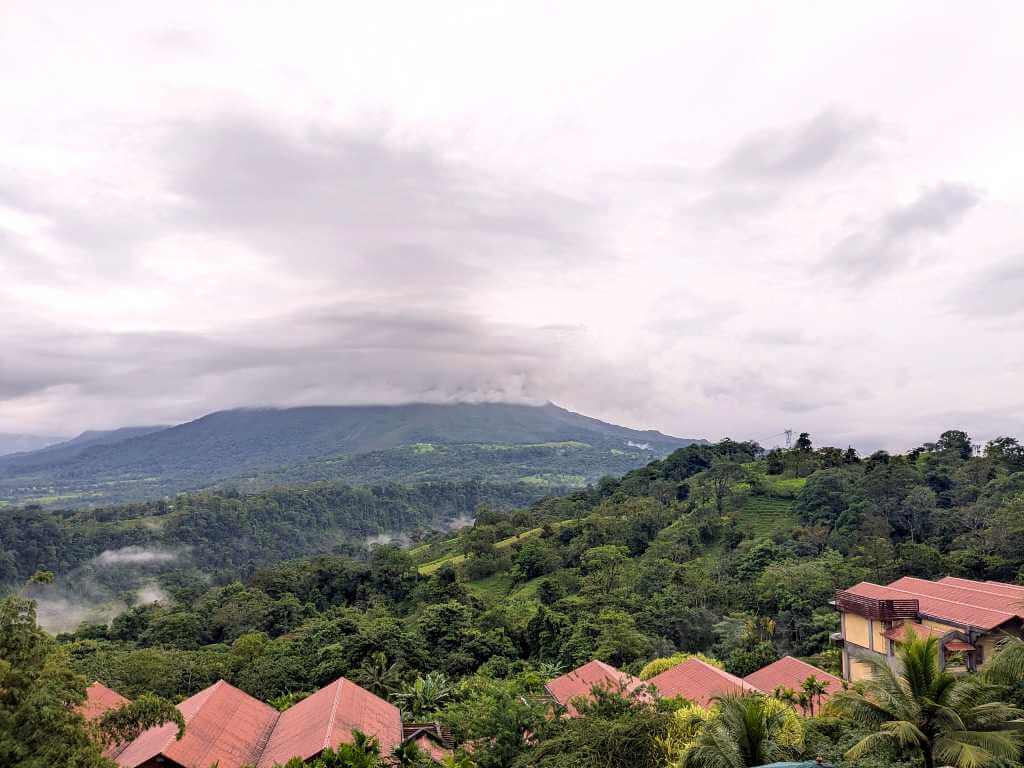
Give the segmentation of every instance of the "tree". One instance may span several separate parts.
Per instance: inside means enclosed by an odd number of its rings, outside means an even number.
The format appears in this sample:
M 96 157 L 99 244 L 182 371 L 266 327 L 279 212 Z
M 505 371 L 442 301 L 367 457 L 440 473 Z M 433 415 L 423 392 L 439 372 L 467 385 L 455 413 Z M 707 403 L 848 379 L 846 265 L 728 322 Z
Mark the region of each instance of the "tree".
M 710 484 L 718 513 L 723 514 L 725 510 L 725 503 L 736 483 L 743 479 L 746 473 L 741 464 L 730 460 L 720 459 L 714 461 L 710 469 L 706 471 L 705 476 Z
M 801 432 L 799 435 L 794 447 L 798 451 L 808 453 L 812 451 L 812 442 L 809 433 L 805 432 Z
M 670 656 L 653 659 L 642 668 L 638 675 L 641 680 L 648 680 L 669 669 L 678 665 L 691 658 L 696 658 L 710 665 L 723 669 L 725 665 L 719 660 L 701 653 L 678 652 Z
M 336 749 L 327 748 L 310 764 L 303 764 L 300 760 L 296 768 L 384 768 L 388 764 L 381 758 L 379 741 L 374 737 L 370 737 L 358 730 L 352 730 L 352 742 L 340 744 Z M 292 768 L 292 761 L 288 762 L 284 768 Z
M 454 695 L 454 688 L 446 676 L 440 672 L 430 672 L 424 676 L 418 677 L 400 693 L 395 696 L 401 703 L 402 710 L 414 720 L 420 720 L 435 713 L 439 709 Z
M 938 451 L 945 452 L 964 460 L 971 458 L 973 453 L 973 449 L 970 438 L 965 431 L 957 430 L 947 430 L 941 434 L 936 445 Z
M 912 488 L 903 501 L 902 506 L 902 514 L 898 517 L 899 527 L 908 532 L 912 541 L 916 543 L 922 542 L 931 531 L 931 517 L 937 502 L 936 494 L 930 489 L 923 486 Z
M 820 710 L 822 696 L 828 691 L 828 686 L 826 682 L 817 678 L 812 674 L 805 679 L 801 685 L 801 692 L 806 695 L 807 705 L 807 712 L 813 716 L 815 711 L 815 705 Z
M 731 695 L 719 698 L 710 717 L 694 715 L 699 721 L 696 725 L 696 738 L 684 748 L 678 764 L 681 768 L 747 768 L 793 759 L 799 756 L 803 745 L 803 732 L 799 718 L 791 707 L 774 698 L 754 694 L 741 696 Z
M 665 764 L 665 751 L 662 745 L 668 733 L 670 714 L 659 709 L 648 695 L 638 690 L 632 693 L 595 686 L 590 697 L 576 702 L 580 717 L 555 719 L 532 750 L 521 756 L 514 764 L 518 768 L 591 768 L 596 765 L 605 768 L 662 768 Z
M 1024 715 L 1023 711 L 995 698 L 1001 689 L 983 677 L 959 679 L 939 668 L 939 646 L 936 637 L 917 638 L 911 630 L 897 652 L 903 671 L 897 674 L 884 661 L 868 660 L 875 670 L 873 679 L 860 683 L 860 689 L 838 692 L 828 705 L 842 715 L 872 731 L 847 752 L 847 759 L 855 760 L 885 745 L 920 755 L 926 768 L 934 768 L 937 762 L 962 768 L 978 768 L 995 764 L 1000 759 L 1015 759 L 1022 742 L 1017 732 L 1011 730 L 1011 721 Z
M 99 725 L 101 732 L 107 740 L 117 744 L 125 744 L 133 740 L 148 729 L 171 721 L 178 726 L 176 739 L 180 740 L 184 735 L 186 724 L 181 712 L 171 702 L 151 694 L 143 694 L 128 704 L 108 711 L 101 717 Z
M 628 563 L 628 551 L 624 546 L 606 545 L 590 548 L 583 553 L 581 560 L 586 579 L 586 587 L 598 595 L 608 597 L 617 590 L 620 585 L 622 574 Z
M 360 685 L 378 696 L 385 697 L 393 693 L 399 688 L 401 681 L 401 667 L 397 662 L 389 664 L 387 655 L 379 650 L 366 659 L 354 675 L 355 681 Z
M 77 768 L 106 768 L 112 764 L 102 757 L 99 739 L 92 739 L 84 718 L 73 709 L 85 700 L 86 680 L 72 671 L 68 657 L 36 624 L 35 603 L 22 597 L 12 596 L 0 601 L 0 765 L 16 768 L 51 768 L 56 765 Z
M 995 438 L 987 443 L 985 449 L 985 456 L 993 459 L 1010 472 L 1024 471 L 1024 446 L 1019 443 L 1017 439 L 1003 436 Z

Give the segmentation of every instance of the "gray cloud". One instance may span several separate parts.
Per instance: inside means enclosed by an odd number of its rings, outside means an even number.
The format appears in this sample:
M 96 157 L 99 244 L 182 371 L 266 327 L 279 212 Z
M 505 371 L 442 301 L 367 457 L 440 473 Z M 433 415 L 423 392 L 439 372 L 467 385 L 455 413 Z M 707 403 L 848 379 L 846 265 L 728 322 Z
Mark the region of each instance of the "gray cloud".
M 0 369 L 0 403 L 33 394 L 62 391 L 70 401 L 89 403 L 99 416 L 106 407 L 121 423 L 135 413 L 171 420 L 193 417 L 214 408 L 250 405 L 480 401 L 544 402 L 554 382 L 566 372 L 561 357 L 578 335 L 566 327 L 546 330 L 488 323 L 473 315 L 449 311 L 389 311 L 350 305 L 321 307 L 240 326 L 227 333 L 77 333 L 55 328 L 0 329 L 0 343 L 20 364 Z
M 863 144 L 878 131 L 876 122 L 847 114 L 833 108 L 822 111 L 807 122 L 786 128 L 764 131 L 747 138 L 731 151 L 718 166 L 718 171 L 723 175 L 736 178 L 775 181 L 785 181 L 819 172 L 856 147 Z
M 756 132 L 741 141 L 707 171 L 699 174 L 672 167 L 648 172 L 644 178 L 691 186 L 696 192 L 681 208 L 684 215 L 702 220 L 721 220 L 741 224 L 752 217 L 773 211 L 795 190 L 812 179 L 840 167 L 871 161 L 875 155 L 873 146 L 881 131 L 877 121 L 828 107 L 805 121 L 785 127 Z
M 1014 315 L 1024 311 L 1024 253 L 976 274 L 955 290 L 950 298 L 953 310 L 964 315 L 1005 316 Z
M 981 199 L 978 192 L 965 184 L 944 182 L 921 191 L 917 199 L 907 205 L 895 208 L 874 221 L 846 235 L 832 249 L 827 258 L 829 264 L 857 282 L 867 283 L 891 273 L 902 266 L 910 259 L 912 247 L 919 236 L 944 234 L 954 228 Z
M 296 267 L 394 287 L 424 286 L 423 275 L 432 274 L 436 286 L 447 276 L 462 284 L 490 276 L 497 266 L 524 263 L 552 266 L 581 258 L 583 225 L 593 212 L 588 203 L 536 188 L 523 188 L 461 167 L 423 146 L 403 147 L 387 141 L 383 135 L 310 129 L 300 135 L 289 134 L 248 114 L 176 126 L 169 141 L 171 191 L 183 202 L 175 214 L 179 227 L 229 233 L 272 258 Z
M 108 184 L 93 183 L 86 194 L 70 195 L 45 174 L 0 176 L 0 204 L 46 221 L 46 235 L 57 249 L 35 246 L 26 238 L 0 228 L 0 261 L 27 281 L 48 284 L 70 283 L 85 274 L 116 283 L 147 279 L 142 249 L 167 237 L 213 237 L 248 249 L 297 274 L 316 275 L 346 289 L 384 290 L 395 295 L 440 292 L 454 298 L 516 265 L 534 269 L 602 258 L 602 248 L 584 236 L 596 211 L 590 202 L 497 178 L 453 161 L 425 145 L 402 146 L 379 130 L 344 130 L 310 127 L 290 132 L 270 121 L 248 113 L 145 126 L 143 131 L 156 137 L 150 160 L 160 169 L 161 187 L 144 195 Z

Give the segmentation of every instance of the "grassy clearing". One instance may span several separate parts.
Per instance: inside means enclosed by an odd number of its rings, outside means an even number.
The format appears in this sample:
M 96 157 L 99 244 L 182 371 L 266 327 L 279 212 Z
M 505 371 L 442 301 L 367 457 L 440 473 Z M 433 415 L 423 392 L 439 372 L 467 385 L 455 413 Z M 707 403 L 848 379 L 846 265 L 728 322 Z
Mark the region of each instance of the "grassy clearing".
M 452 554 L 421 565 L 418 569 L 421 575 L 429 575 L 435 572 L 447 564 L 458 565 L 466 560 L 466 556 L 462 554 Z M 500 550 L 511 547 L 516 544 L 539 535 L 543 531 L 543 527 L 536 527 L 501 540 L 495 543 L 495 548 Z M 561 526 L 573 521 L 560 521 L 551 524 L 552 529 L 558 530 Z
M 793 502 L 787 499 L 757 496 L 753 496 L 748 498 L 737 514 L 737 523 L 741 530 L 754 536 L 768 536 L 777 530 L 786 528 L 797 522 L 792 510 Z
M 766 476 L 766 483 L 768 492 L 770 496 L 778 497 L 788 499 L 795 499 L 807 482 L 807 478 L 798 477 L 792 478 L 784 478 L 772 476 Z
M 423 575 L 429 575 L 437 571 L 446 564 L 457 565 L 465 561 L 466 557 L 464 554 L 447 556 L 423 565 L 419 567 L 419 572 Z M 510 547 L 517 543 L 538 535 L 544 530 L 540 527 L 536 527 L 499 541 L 495 543 L 495 549 L 502 549 Z
M 555 474 L 550 475 L 544 474 L 533 474 L 517 478 L 520 482 L 547 487 L 581 487 L 586 485 L 586 479 L 583 475 Z
M 465 582 L 466 589 L 475 596 L 479 598 L 488 606 L 494 605 L 509 595 L 513 585 L 512 575 L 508 573 L 500 573 L 486 578 Z

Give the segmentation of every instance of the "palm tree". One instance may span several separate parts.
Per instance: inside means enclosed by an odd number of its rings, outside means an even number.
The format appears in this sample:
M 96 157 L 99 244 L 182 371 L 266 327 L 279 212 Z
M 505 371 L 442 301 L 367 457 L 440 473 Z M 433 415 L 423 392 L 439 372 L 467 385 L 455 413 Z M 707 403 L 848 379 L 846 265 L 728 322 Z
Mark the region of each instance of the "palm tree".
M 401 667 L 398 662 L 389 664 L 387 657 L 383 652 L 377 651 L 372 654 L 369 659 L 366 659 L 354 675 L 355 681 L 368 690 L 381 697 L 386 697 L 397 690 L 401 682 Z
M 803 746 L 803 733 L 799 718 L 793 709 L 777 699 L 757 694 L 725 696 L 717 699 L 716 711 L 699 725 L 695 740 L 684 748 L 678 764 L 679 768 L 745 768 L 794 759 L 799 756 Z
M 399 745 L 394 748 L 392 752 L 393 763 L 401 768 L 414 768 L 417 766 L 423 765 L 429 760 L 415 743 L 410 741 Z
M 796 691 L 789 687 L 780 685 L 775 688 L 772 693 L 772 696 L 780 701 L 789 705 L 794 706 L 800 702 L 800 698 Z
M 403 711 L 413 719 L 418 719 L 431 714 L 442 707 L 454 693 L 454 687 L 445 675 L 440 672 L 431 672 L 424 676 L 417 677 L 415 681 L 395 697 L 401 701 Z
M 820 712 L 821 698 L 828 690 L 827 683 L 818 679 L 812 674 L 805 679 L 801 686 L 802 692 L 806 695 L 808 703 L 808 713 L 812 716 L 814 715 L 815 705 L 817 705 Z
M 378 739 L 355 729 L 351 732 L 352 736 L 352 743 L 341 743 L 336 749 L 326 748 L 311 765 L 311 768 L 386 768 L 380 753 L 380 745 Z
M 982 768 L 1002 758 L 1015 759 L 1022 742 L 1017 731 L 1023 711 L 996 699 L 1004 688 L 984 675 L 957 678 L 939 668 L 937 638 L 917 638 L 911 630 L 897 652 L 903 670 L 897 674 L 884 662 L 873 660 L 874 677 L 854 689 L 837 693 L 829 703 L 830 708 L 873 731 L 848 751 L 846 757 L 852 761 L 885 745 L 920 754 L 926 768 L 934 768 L 936 761 L 961 768 Z

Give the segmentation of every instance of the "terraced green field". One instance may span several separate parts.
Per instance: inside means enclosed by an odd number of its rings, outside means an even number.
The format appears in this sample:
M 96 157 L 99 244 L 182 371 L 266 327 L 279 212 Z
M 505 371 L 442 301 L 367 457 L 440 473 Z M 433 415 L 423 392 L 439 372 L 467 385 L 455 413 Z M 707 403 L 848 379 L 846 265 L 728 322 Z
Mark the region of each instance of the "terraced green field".
M 773 497 L 759 496 L 750 496 L 737 515 L 737 522 L 740 528 L 746 533 L 757 536 L 768 536 L 775 531 L 789 526 L 796 523 L 796 518 L 792 510 L 793 500 Z

